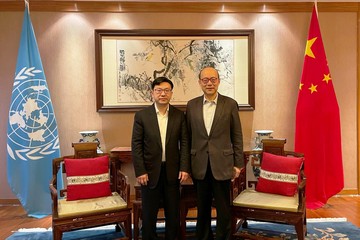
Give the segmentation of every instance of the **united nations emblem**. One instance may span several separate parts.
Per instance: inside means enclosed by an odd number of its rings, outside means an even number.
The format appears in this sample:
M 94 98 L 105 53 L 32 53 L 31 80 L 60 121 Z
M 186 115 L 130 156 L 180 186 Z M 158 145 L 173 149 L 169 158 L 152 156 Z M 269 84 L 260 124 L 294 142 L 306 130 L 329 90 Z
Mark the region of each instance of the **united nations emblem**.
M 9 155 L 12 159 L 31 160 L 38 160 L 56 151 L 55 149 L 59 149 L 59 141 L 56 121 L 46 81 L 41 71 L 34 68 L 24 68 L 16 75 L 13 88 L 12 99 L 9 112 L 8 133 L 8 143 L 7 147 Z

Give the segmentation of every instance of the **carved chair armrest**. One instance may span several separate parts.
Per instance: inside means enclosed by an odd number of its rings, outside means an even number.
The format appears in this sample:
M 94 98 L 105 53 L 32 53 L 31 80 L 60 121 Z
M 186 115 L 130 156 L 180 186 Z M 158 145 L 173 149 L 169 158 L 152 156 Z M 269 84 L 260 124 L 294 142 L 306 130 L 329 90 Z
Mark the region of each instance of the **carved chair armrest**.
M 110 172 L 111 190 L 114 191 L 118 192 L 121 197 L 127 202 L 128 206 L 130 205 L 130 184 L 128 183 L 128 179 L 126 175 L 121 171 L 121 163 L 118 159 L 114 157 L 110 157 Z
M 305 198 L 306 200 L 305 193 L 305 189 L 303 189 L 299 191 L 298 194 L 298 199 L 299 205 L 298 210 L 304 209 L 303 208 L 305 204 Z
M 130 202 L 130 184 L 128 183 L 128 179 L 126 175 L 122 172 L 119 169 L 116 173 L 117 176 L 116 177 L 117 181 L 116 186 L 116 190 L 119 194 L 128 204 L 129 206 Z
M 246 167 L 242 168 L 238 178 L 238 183 L 239 193 L 240 195 L 240 192 L 246 189 L 246 168 L 244 168 Z
M 238 194 L 239 196 L 240 190 L 239 185 L 240 187 L 239 178 L 240 177 L 238 177 L 231 181 L 230 191 L 232 192 L 230 192 L 231 196 L 230 196 L 233 201 L 235 199 Z
M 299 211 L 303 209 L 304 209 L 305 203 L 305 193 L 306 181 L 306 177 L 304 173 L 304 172 L 303 168 L 300 173 L 301 181 L 299 185 L 298 186 L 298 197 L 299 205 L 298 209 Z
M 301 177 L 301 181 L 299 185 L 298 186 L 298 190 L 300 191 L 304 191 L 305 190 L 306 182 L 306 178 L 305 177 Z
M 57 195 L 58 195 L 57 191 L 57 187 L 56 178 L 53 177 L 50 183 L 49 187 L 50 189 L 50 193 L 53 200 L 54 198 L 57 199 Z
M 55 216 L 56 218 L 58 211 L 58 200 L 57 183 L 57 179 L 56 175 L 52 177 L 49 187 L 52 201 L 52 208 L 53 216 Z
M 231 199 L 234 200 L 244 189 L 245 191 L 246 185 L 246 176 L 245 172 L 246 172 L 245 168 L 242 168 L 240 172 L 239 176 L 232 181 L 231 182 Z

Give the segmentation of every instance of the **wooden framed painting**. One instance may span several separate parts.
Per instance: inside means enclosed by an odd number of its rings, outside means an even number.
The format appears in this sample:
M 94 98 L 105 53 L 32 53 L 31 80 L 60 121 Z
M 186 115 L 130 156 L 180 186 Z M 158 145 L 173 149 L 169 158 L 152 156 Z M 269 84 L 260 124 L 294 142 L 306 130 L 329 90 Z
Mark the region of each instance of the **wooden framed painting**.
M 178 30 L 173 29 L 167 30 L 109 30 L 95 29 L 95 38 L 96 76 L 97 104 L 97 112 L 136 111 L 152 104 L 151 93 L 151 83 L 156 77 L 166 76 L 174 83 L 173 96 L 170 104 L 185 110 L 187 101 L 202 94 L 198 81 L 199 71 L 206 66 L 213 66 L 219 71 L 220 79 L 219 93 L 233 98 L 239 103 L 239 110 L 255 110 L 254 73 L 254 30 L 188 30 L 184 29 Z

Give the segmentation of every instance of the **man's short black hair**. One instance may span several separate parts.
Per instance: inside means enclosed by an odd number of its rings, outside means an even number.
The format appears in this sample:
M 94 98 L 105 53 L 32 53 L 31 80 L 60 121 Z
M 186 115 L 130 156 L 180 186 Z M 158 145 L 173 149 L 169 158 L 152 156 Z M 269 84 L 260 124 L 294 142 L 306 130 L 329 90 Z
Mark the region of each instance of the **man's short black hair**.
M 173 88 L 173 84 L 171 80 L 165 77 L 159 77 L 157 78 L 153 81 L 151 85 L 151 89 L 153 90 L 156 85 L 160 85 L 162 82 L 166 82 L 170 84 L 171 86 L 171 91 Z

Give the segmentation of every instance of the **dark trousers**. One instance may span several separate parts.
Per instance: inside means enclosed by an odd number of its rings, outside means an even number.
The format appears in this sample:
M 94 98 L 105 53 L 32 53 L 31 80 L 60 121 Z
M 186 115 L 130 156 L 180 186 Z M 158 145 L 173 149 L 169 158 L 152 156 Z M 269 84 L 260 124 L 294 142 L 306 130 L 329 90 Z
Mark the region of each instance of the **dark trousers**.
M 148 186 L 141 186 L 142 202 L 142 240 L 151 240 L 158 239 L 156 232 L 156 226 L 158 211 L 160 207 L 163 207 L 166 220 L 165 223 L 165 240 L 174 240 L 179 238 L 180 222 L 179 204 L 180 194 L 179 185 L 179 181 L 171 182 L 167 181 L 166 174 L 165 163 L 162 164 L 161 174 L 157 186 L 151 190 Z
M 211 227 L 211 215 L 212 201 L 214 197 L 215 202 L 217 218 L 216 225 L 216 234 L 215 236 L 217 240 L 226 240 L 230 239 L 231 231 L 231 219 L 230 196 L 230 188 L 231 180 L 217 181 L 213 176 L 211 170 L 210 164 L 208 164 L 206 175 L 203 180 L 193 180 L 197 190 L 197 208 L 198 212 L 197 219 L 196 232 L 196 236 L 198 240 L 207 240 L 214 239 L 213 233 Z

